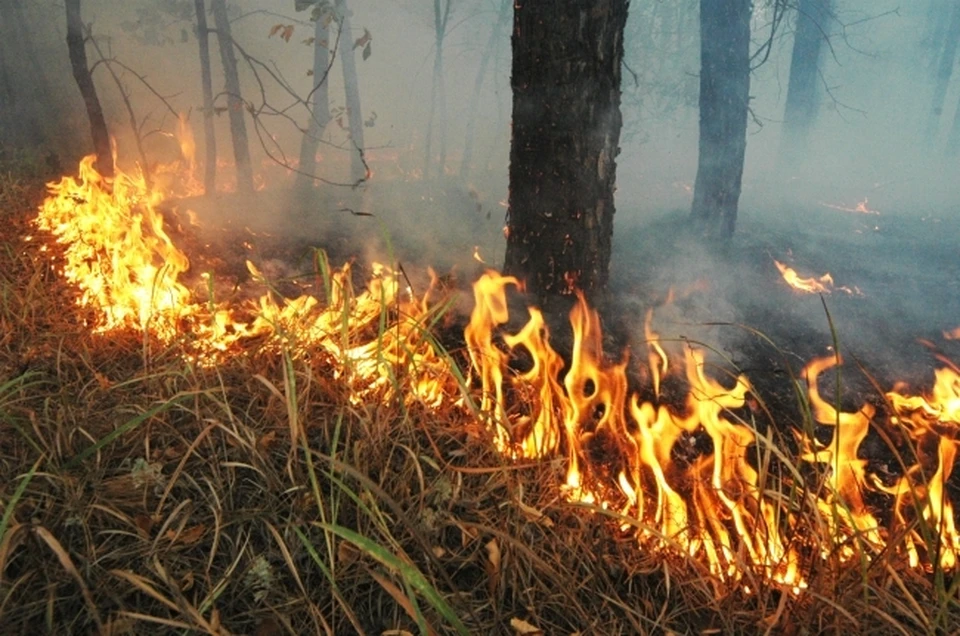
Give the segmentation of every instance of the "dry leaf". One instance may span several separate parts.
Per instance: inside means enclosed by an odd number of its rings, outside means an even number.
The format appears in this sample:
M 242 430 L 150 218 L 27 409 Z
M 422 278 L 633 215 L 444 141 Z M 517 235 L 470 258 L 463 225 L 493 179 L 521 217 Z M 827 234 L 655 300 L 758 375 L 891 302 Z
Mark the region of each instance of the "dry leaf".
M 488 553 L 487 561 L 485 567 L 488 577 L 488 591 L 492 597 L 496 590 L 498 584 L 500 571 L 501 559 L 501 551 L 496 539 L 492 539 L 485 546 Z
M 529 623 L 519 618 L 512 618 L 510 622 L 510 626 L 517 634 L 526 635 L 542 635 L 543 631 Z
M 258 448 L 261 450 L 268 450 L 269 448 L 274 442 L 277 436 L 276 430 L 271 430 L 260 437 L 257 443 Z
M 533 507 L 529 506 L 519 499 L 516 500 L 516 501 L 521 511 L 528 519 L 538 522 L 546 527 L 553 527 L 553 521 L 542 512 Z
M 167 531 L 164 536 L 171 542 L 176 541 L 185 545 L 190 545 L 196 543 L 202 537 L 206 530 L 205 525 L 200 524 L 185 530 L 178 535 L 175 530 L 172 529 Z
M 337 551 L 338 561 L 341 565 L 348 566 L 355 562 L 359 557 L 358 549 L 348 542 L 339 542 Z

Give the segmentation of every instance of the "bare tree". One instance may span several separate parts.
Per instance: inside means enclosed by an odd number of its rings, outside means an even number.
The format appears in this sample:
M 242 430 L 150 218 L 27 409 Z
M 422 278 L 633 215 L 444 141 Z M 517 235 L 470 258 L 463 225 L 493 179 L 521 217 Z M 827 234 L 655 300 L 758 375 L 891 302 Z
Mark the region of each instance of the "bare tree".
M 447 32 L 453 0 L 434 0 L 433 5 L 435 49 L 429 113 L 427 121 L 424 152 L 425 156 L 423 176 L 428 180 L 431 170 L 433 129 L 438 126 L 440 148 L 439 159 L 439 175 L 443 175 L 446 158 L 446 101 L 445 84 L 443 68 L 443 50 L 444 42 Z M 435 117 L 438 106 L 440 113 L 440 124 L 436 126 Z
M 67 31 L 67 45 L 74 77 L 84 101 L 91 127 L 91 133 L 97 158 L 96 165 L 98 171 L 104 176 L 112 177 L 114 172 L 113 167 L 110 139 L 101 104 L 88 66 L 80 0 L 65 0 Z
M 750 22 L 753 6 L 752 0 L 700 0 L 701 58 L 698 164 L 691 215 L 705 235 L 721 238 L 731 238 L 735 229 L 745 156 L 750 82 Z
M 831 16 L 832 0 L 798 0 L 796 24 L 791 60 L 784 119 L 785 142 L 781 147 L 781 152 L 792 158 L 798 157 L 805 149 L 808 134 L 815 121 L 819 108 L 822 49 L 826 43 L 828 23 Z
M 214 104 L 212 88 L 212 77 L 209 44 L 209 31 L 207 23 L 205 4 L 204 0 L 195 0 L 195 8 L 197 23 L 197 33 L 203 97 L 203 116 L 205 140 L 204 183 L 204 192 L 208 195 L 215 192 L 216 184 L 216 167 L 217 160 L 216 137 L 213 118 L 214 114 Z
M 509 203 L 505 271 L 525 279 L 529 291 L 543 299 L 552 296 L 572 294 L 577 288 L 589 295 L 601 295 L 607 284 L 612 241 L 616 168 L 621 126 L 620 89 L 623 37 L 629 0 L 559 0 L 549 3 L 532 0 L 515 0 L 512 67 L 513 117 L 509 175 Z
M 336 0 L 335 6 L 341 29 L 341 35 L 339 39 L 339 50 L 344 80 L 347 114 L 351 149 L 351 172 L 350 181 L 358 183 L 366 179 L 367 175 L 366 163 L 364 157 L 364 127 L 355 57 L 355 43 L 351 37 L 350 14 L 346 0 Z
M 960 42 L 960 0 L 954 0 L 948 27 L 942 39 L 942 48 L 940 49 L 931 108 L 925 132 L 925 137 L 928 143 L 932 143 L 937 134 L 940 124 L 945 98 L 956 61 L 958 46 Z
M 234 45 L 225 0 L 210 0 L 215 22 L 225 79 L 228 110 L 237 176 L 237 191 L 248 192 L 253 191 L 253 176 L 248 137 L 244 119 L 246 110 L 240 87 L 236 56 L 234 52 Z
M 311 75 L 314 85 L 307 99 L 309 119 L 307 129 L 301 142 L 298 179 L 301 186 L 310 185 L 315 181 L 309 175 L 313 174 L 316 168 L 316 154 L 323 132 L 331 118 L 327 80 L 331 62 L 329 37 L 328 16 L 323 12 L 313 14 L 314 25 L 313 48 L 313 66 Z
M 496 46 L 502 34 L 503 29 L 510 15 L 510 10 L 513 5 L 512 0 L 501 0 L 497 20 L 492 28 L 488 39 L 481 55 L 481 60 L 475 80 L 467 117 L 467 128 L 464 149 L 460 171 L 461 177 L 468 178 L 472 167 L 473 150 L 475 138 L 477 113 L 483 84 L 488 68 L 490 60 L 496 55 Z

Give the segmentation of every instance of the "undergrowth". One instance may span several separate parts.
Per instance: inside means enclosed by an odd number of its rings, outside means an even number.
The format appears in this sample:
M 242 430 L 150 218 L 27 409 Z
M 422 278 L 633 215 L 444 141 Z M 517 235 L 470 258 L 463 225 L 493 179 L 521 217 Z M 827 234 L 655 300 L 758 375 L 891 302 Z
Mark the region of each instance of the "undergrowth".
M 800 595 L 769 585 L 719 587 L 700 564 L 664 553 L 641 550 L 634 539 L 615 530 L 625 521 L 606 511 L 565 503 L 558 494 L 564 468 L 559 461 L 511 463 L 492 451 L 485 431 L 468 409 L 431 410 L 399 400 L 352 401 L 325 353 L 301 356 L 251 348 L 212 368 L 194 366 L 173 348 L 153 347 L 146 358 L 141 333 L 94 335 L 74 293 L 56 274 L 56 246 L 28 225 L 43 189 L 13 177 L 0 178 L 0 452 L 0 633 L 407 634 L 490 634 L 835 633 L 947 633 L 960 623 L 956 579 L 903 567 L 894 549 L 865 563 L 825 559 Z M 790 461 L 770 435 L 762 440 L 766 460 Z M 810 527 L 822 523 L 810 509 Z

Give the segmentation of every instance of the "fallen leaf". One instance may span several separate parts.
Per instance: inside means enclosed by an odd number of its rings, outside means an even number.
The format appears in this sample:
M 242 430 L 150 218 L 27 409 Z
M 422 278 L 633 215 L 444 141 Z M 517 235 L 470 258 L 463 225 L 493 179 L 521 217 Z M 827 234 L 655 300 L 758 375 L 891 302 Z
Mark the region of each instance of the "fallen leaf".
M 542 635 L 543 631 L 524 620 L 517 618 L 512 618 L 510 623 L 511 628 L 517 633 L 523 635 Z
M 485 566 L 488 577 L 488 591 L 492 597 L 495 593 L 499 580 L 501 560 L 501 552 L 498 543 L 496 539 L 492 539 L 485 546 L 488 554 Z
M 176 541 L 184 545 L 190 545 L 198 542 L 205 532 L 206 528 L 204 524 L 200 524 L 189 528 L 178 534 L 175 530 L 171 529 L 166 532 L 164 536 L 171 542 Z

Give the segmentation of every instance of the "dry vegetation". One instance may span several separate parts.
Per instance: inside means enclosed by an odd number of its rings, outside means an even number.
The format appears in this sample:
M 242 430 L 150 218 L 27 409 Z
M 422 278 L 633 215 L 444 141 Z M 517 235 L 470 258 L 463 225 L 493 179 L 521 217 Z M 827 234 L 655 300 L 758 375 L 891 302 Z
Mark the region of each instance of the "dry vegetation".
M 956 579 L 904 567 L 892 550 L 868 563 L 825 561 L 810 577 L 811 588 L 797 596 L 759 580 L 729 588 L 712 579 L 701 564 L 640 548 L 606 516 L 564 502 L 558 495 L 563 469 L 558 463 L 510 464 L 493 452 L 482 428 L 459 409 L 440 414 L 380 399 L 353 406 L 325 354 L 297 358 L 252 347 L 213 369 L 187 364 L 175 346 L 163 349 L 134 332 L 104 336 L 91 334 L 69 288 L 56 274 L 57 247 L 29 224 L 44 192 L 42 176 L 7 165 L 0 174 L 0 548 L 0 633 L 402 634 L 407 633 L 544 634 L 747 633 L 947 633 L 960 623 Z

